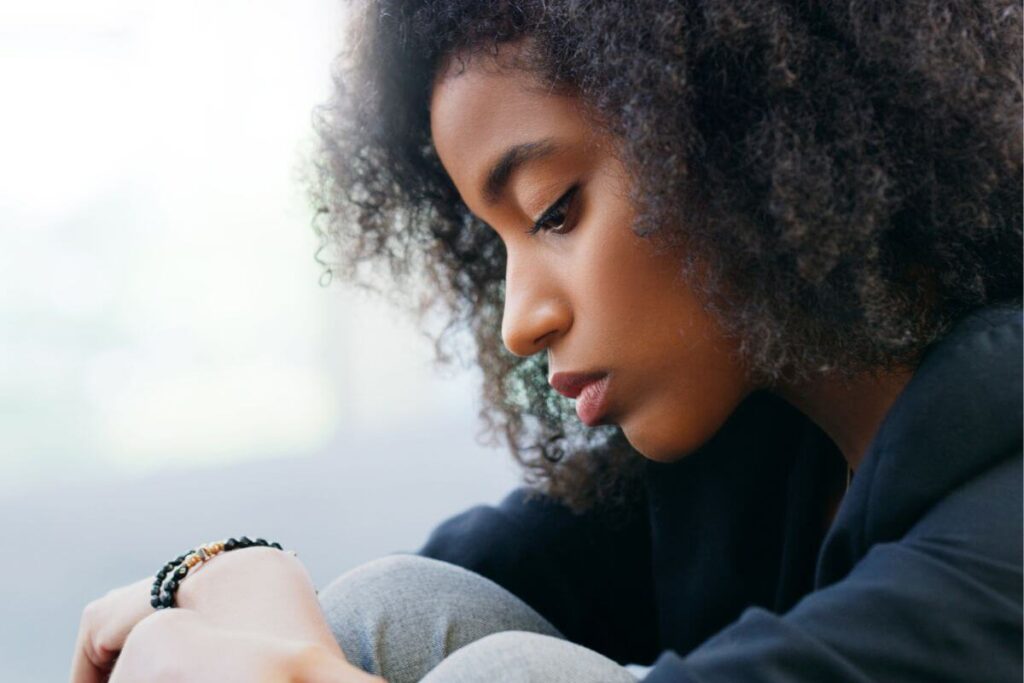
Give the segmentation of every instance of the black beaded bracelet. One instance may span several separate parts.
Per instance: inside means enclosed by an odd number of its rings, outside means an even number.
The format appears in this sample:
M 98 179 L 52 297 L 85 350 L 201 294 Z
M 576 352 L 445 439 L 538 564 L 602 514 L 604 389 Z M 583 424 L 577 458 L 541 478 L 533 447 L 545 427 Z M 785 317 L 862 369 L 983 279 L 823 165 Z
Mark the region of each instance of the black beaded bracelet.
M 157 573 L 151 591 L 151 606 L 158 610 L 161 609 L 175 607 L 175 596 L 180 583 L 186 577 L 190 570 L 222 552 L 251 547 L 269 547 L 283 550 L 279 543 L 272 543 L 262 539 L 252 540 L 244 536 L 238 539 L 232 538 L 222 541 L 205 544 L 190 550 L 164 565 Z

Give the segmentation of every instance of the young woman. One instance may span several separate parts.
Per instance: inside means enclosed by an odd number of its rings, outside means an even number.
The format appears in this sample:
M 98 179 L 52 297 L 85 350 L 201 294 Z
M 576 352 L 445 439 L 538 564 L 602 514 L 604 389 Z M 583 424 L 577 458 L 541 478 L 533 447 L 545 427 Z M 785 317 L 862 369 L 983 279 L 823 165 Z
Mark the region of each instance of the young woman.
M 265 547 L 227 553 L 180 583 L 177 608 L 151 613 L 148 579 L 93 603 L 84 615 L 73 680 L 102 680 L 120 651 L 112 680 L 507 681 L 634 681 L 626 663 L 652 665 L 644 681 L 1020 680 L 1022 672 L 1021 313 L 1021 9 L 1001 2 L 568 1 L 389 0 L 365 5 L 338 70 L 336 98 L 320 113 L 322 230 L 331 270 L 355 279 L 375 264 L 413 292 L 416 306 L 449 316 L 438 347 L 444 357 L 470 336 L 486 376 L 484 416 L 525 467 L 532 487 L 514 492 L 499 506 L 473 509 L 439 526 L 419 556 L 394 556 L 354 570 L 316 596 L 295 558 Z

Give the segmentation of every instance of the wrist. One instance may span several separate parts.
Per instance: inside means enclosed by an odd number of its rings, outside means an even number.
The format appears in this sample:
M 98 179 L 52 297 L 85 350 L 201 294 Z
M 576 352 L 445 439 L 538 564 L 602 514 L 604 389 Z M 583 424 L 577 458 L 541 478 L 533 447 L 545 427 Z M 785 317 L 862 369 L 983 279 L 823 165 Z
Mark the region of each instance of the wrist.
M 193 575 L 201 569 L 206 562 L 226 552 L 254 547 L 266 547 L 282 550 L 281 544 L 259 539 L 253 540 L 244 536 L 239 539 L 233 538 L 207 543 L 196 547 L 165 564 L 156 574 L 151 590 L 151 606 L 158 610 L 177 606 L 177 591 L 182 581 L 189 575 Z
M 294 555 L 267 547 L 250 547 L 218 556 L 192 569 L 177 590 L 177 605 L 202 612 L 242 600 L 261 600 L 266 592 L 277 589 L 281 583 L 296 584 L 308 583 L 311 591 L 315 592 L 304 567 Z
M 181 582 L 178 592 L 178 605 L 201 614 L 215 625 L 229 629 L 272 636 L 295 642 L 320 644 L 336 652 L 340 658 L 341 652 L 322 613 L 313 583 L 301 561 L 294 555 L 271 549 L 256 547 L 226 553 L 215 557 Z

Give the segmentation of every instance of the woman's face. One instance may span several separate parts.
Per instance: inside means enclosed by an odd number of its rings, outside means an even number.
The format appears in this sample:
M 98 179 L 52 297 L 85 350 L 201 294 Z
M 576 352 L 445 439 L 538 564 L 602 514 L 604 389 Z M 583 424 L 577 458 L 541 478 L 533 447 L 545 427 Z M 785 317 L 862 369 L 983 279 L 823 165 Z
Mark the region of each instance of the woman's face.
M 552 94 L 527 71 L 497 67 L 492 58 L 480 57 L 438 75 L 431 99 L 431 129 L 438 155 L 469 209 L 499 235 L 508 252 L 502 337 L 509 351 L 522 357 L 546 351 L 550 378 L 558 373 L 603 373 L 607 380 L 583 391 L 581 420 L 619 425 L 632 446 L 649 458 L 666 461 L 688 454 L 709 439 L 752 388 L 734 357 L 735 343 L 727 338 L 678 275 L 679 257 L 655 251 L 650 242 L 632 233 L 633 207 L 628 198 L 629 180 L 608 139 L 584 118 L 577 98 Z

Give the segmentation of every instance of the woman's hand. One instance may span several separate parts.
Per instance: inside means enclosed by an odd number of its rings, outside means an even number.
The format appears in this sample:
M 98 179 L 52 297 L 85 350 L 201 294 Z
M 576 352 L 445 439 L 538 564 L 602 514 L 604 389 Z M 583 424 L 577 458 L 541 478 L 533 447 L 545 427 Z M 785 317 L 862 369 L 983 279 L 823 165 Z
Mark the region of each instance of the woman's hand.
M 187 681 L 198 683 L 232 681 L 262 683 L 383 683 L 383 679 L 372 676 L 349 664 L 335 651 L 320 644 L 298 641 L 247 631 L 229 630 L 215 625 L 194 610 L 178 608 L 160 611 L 145 618 L 132 629 L 113 670 L 109 683 L 153 683 Z
M 320 609 L 313 585 L 303 565 L 294 555 L 273 549 L 259 547 L 236 550 L 219 555 L 189 574 L 182 582 L 177 594 L 177 604 L 200 614 L 213 626 L 229 631 L 241 631 L 297 642 L 315 644 L 343 659 L 343 654 L 334 639 Z M 114 662 L 134 627 L 156 611 L 150 606 L 150 590 L 153 579 L 149 578 L 113 591 L 87 606 L 83 613 L 72 664 L 71 683 L 100 683 L 106 681 Z
M 71 676 L 72 683 L 99 683 L 106 680 L 120 651 L 133 627 L 156 610 L 150 606 L 150 591 L 154 578 L 150 578 L 113 590 L 86 606 L 82 615 L 72 663 Z
M 234 631 L 238 630 L 303 642 L 320 644 L 340 657 L 344 657 L 321 610 L 314 586 L 305 567 L 293 554 L 265 547 L 254 547 L 224 553 L 201 565 L 182 580 L 176 596 L 177 606 L 199 612 L 211 625 Z

